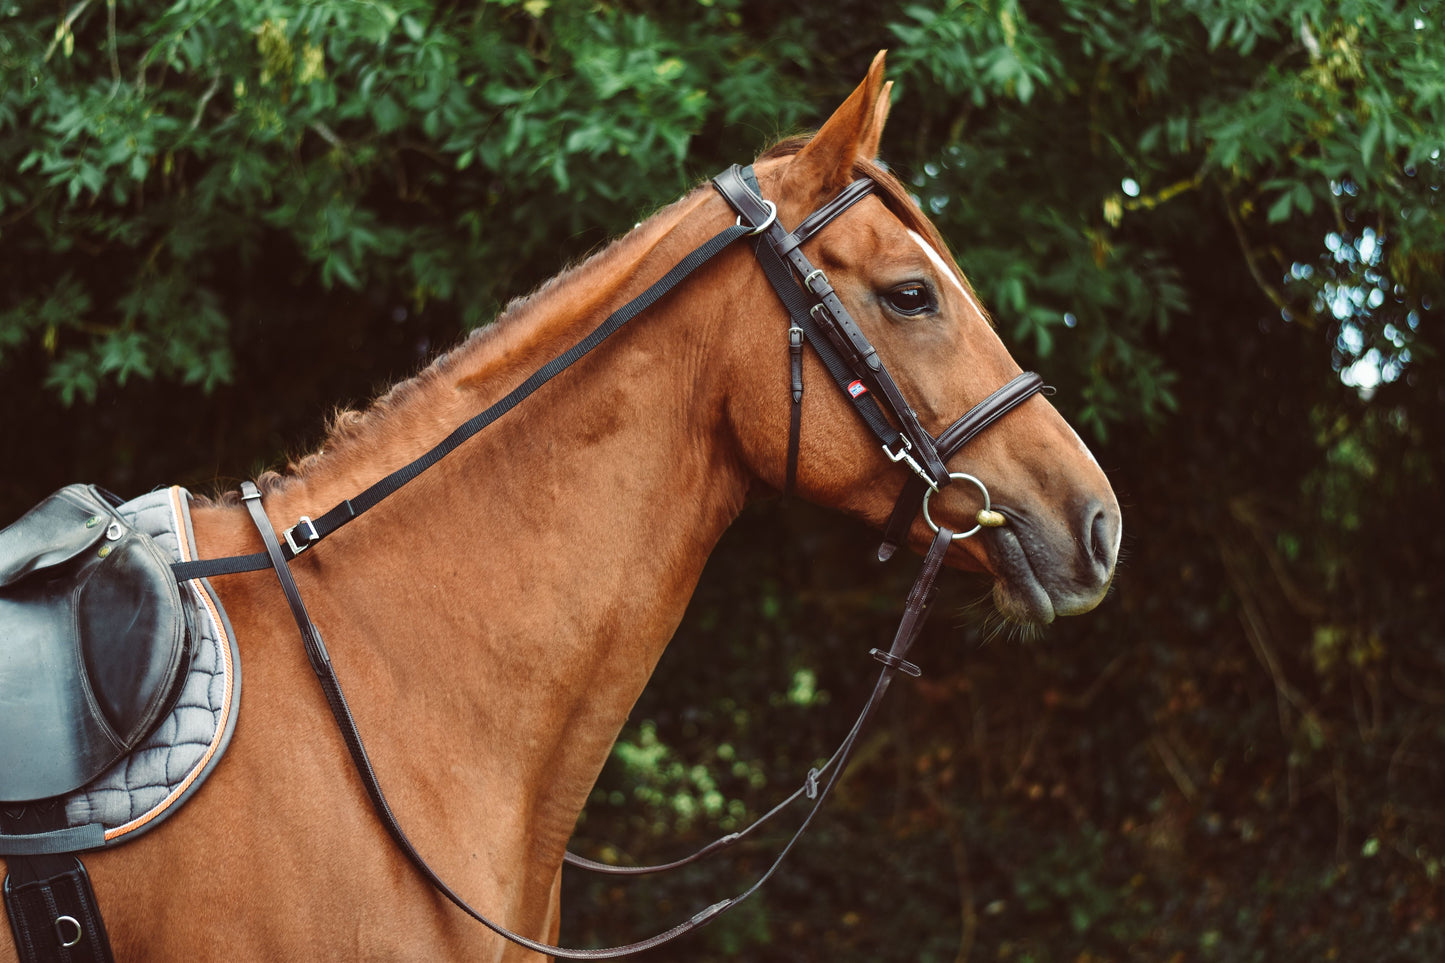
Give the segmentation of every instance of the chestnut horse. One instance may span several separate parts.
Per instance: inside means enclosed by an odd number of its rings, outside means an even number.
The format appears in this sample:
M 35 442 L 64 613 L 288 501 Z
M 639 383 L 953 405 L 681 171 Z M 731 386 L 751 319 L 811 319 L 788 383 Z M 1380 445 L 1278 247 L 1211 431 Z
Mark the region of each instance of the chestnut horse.
M 417 847 L 455 890 L 496 921 L 538 940 L 557 941 L 563 851 L 600 767 L 680 619 L 710 551 L 752 494 L 783 488 L 789 434 L 787 316 L 752 255 L 738 244 L 531 398 L 291 566 L 336 667 L 394 811 Z M 245 706 L 226 759 L 185 808 L 145 840 L 85 856 L 118 960 L 538 959 L 470 920 L 425 884 L 393 844 L 372 810 L 319 690 L 274 573 L 265 571 L 214 579 L 243 651 Z M 880 55 L 866 79 L 810 141 L 783 144 L 756 161 L 757 178 L 783 224 L 794 224 L 860 175 L 879 187 L 807 244 L 932 434 L 1019 373 L 937 233 L 875 158 L 888 103 Z M 261 484 L 267 514 L 278 531 L 350 497 L 418 456 L 586 334 L 736 216 L 715 190 L 698 188 L 581 265 L 566 272 L 361 413 L 338 416 L 321 450 Z M 946 564 L 992 574 L 997 608 L 1013 619 L 1037 624 L 1094 607 L 1111 581 L 1121 528 L 1118 505 L 1102 470 L 1047 399 L 1032 396 L 949 464 L 984 479 L 1009 524 L 952 544 Z M 810 352 L 806 398 L 795 491 L 878 527 L 887 518 L 907 471 L 886 458 Z M 246 510 L 227 499 L 195 508 L 194 528 L 201 559 L 257 552 L 263 546 Z M 972 486 L 952 485 L 931 500 L 932 518 L 967 528 L 980 505 Z M 931 535 L 920 518 L 908 537 L 913 549 L 927 549 Z M 0 940 L 0 960 L 15 959 L 9 940 Z

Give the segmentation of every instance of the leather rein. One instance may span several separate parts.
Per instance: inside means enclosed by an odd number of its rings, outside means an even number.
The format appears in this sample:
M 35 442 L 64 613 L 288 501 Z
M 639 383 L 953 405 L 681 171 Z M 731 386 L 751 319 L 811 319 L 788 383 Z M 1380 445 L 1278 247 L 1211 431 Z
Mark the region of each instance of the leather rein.
M 945 461 L 996 420 L 1045 387 L 1039 375 L 1024 372 L 986 398 L 934 439 L 921 425 L 880 358 L 823 273 L 812 265 L 800 247 L 840 214 L 875 191 L 872 179 L 858 179 L 789 233 L 778 223 L 776 204 L 763 198 L 751 168 L 734 165 L 711 182 L 738 214 L 738 221 L 699 246 L 644 292 L 612 314 L 586 338 L 539 369 L 510 393 L 457 428 L 432 450 L 315 519 L 304 516 L 278 536 L 261 508 L 261 491 L 250 481 L 242 483 L 242 499 L 266 546 L 262 553 L 173 564 L 177 581 L 273 568 L 299 629 L 304 648 L 375 812 L 402 853 L 438 892 L 472 918 L 508 940 L 533 951 L 566 959 L 612 959 L 653 949 L 699 927 L 751 896 L 770 878 L 810 824 L 845 767 L 857 740 L 898 671 L 916 677 L 922 671 L 906 658 L 926 619 L 946 552 L 952 542 L 1004 521 L 991 507 L 986 486 L 974 476 L 949 471 Z M 671 929 L 632 944 L 594 949 L 572 949 L 543 943 L 512 931 L 476 910 L 446 884 L 412 845 L 389 807 L 316 625 L 309 616 L 288 562 L 384 499 L 557 376 L 719 254 L 744 237 L 753 237 L 756 256 L 788 314 L 792 401 L 786 489 L 791 491 L 796 476 L 803 396 L 801 355 L 804 343 L 811 343 L 826 369 L 892 460 L 910 469 L 878 554 L 886 560 L 905 539 L 919 509 L 935 533 L 921 570 L 907 596 L 903 615 L 889 649 L 869 651 L 882 665 L 876 684 L 842 743 L 825 763 L 809 771 L 801 787 L 746 829 L 729 834 L 685 858 L 654 866 L 611 866 L 566 853 L 566 863 L 593 871 L 621 875 L 653 873 L 685 865 L 740 841 L 804 795 L 813 803 L 799 827 L 762 875 L 740 895 L 714 903 Z M 959 534 L 933 522 L 928 513 L 928 498 L 952 480 L 968 480 L 983 492 L 984 506 L 971 530 Z

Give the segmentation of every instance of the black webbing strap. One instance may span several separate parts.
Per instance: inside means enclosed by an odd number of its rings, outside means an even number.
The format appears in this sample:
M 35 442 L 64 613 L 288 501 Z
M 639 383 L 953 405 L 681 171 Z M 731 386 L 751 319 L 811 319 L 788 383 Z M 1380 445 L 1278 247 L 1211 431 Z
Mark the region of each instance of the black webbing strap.
M 1050 392 L 1039 375 L 1032 372 L 1023 372 L 988 396 L 940 434 L 935 444 L 945 462 L 997 420 L 1038 392 Z M 927 487 L 917 476 L 910 475 L 906 480 L 885 528 L 885 537 L 878 550 L 879 561 L 887 561 L 905 539 L 922 504 Z
M 859 717 L 828 765 L 833 767 L 826 784 L 816 786 L 820 770 L 811 771 L 804 790 L 815 802 L 791 838 L 760 877 L 740 895 L 714 903 L 683 922 L 648 939 L 621 946 L 592 949 L 573 949 L 542 943 L 512 931 L 476 910 L 442 880 L 409 840 L 388 804 L 317 628 L 311 620 L 276 535 L 262 507 L 260 491 L 249 480 L 242 485 L 242 499 L 265 544 L 266 552 L 300 632 L 308 659 L 319 680 L 329 708 L 376 814 L 403 855 L 433 888 L 470 917 L 506 939 L 536 952 L 566 959 L 612 959 L 656 948 L 697 928 L 751 896 L 772 876 L 812 821 L 836 783 L 857 739 L 897 671 L 916 675 L 918 670 L 905 657 L 921 627 L 935 590 L 934 583 L 953 535 L 948 529 L 940 529 L 906 602 L 904 615 L 889 652 L 871 651 L 885 665 Z M 578 865 L 592 867 L 601 865 L 582 860 Z M 720 840 L 709 852 L 727 844 Z
M 571 366 L 738 239 L 754 232 L 751 226 L 737 225 L 728 227 L 698 247 L 640 295 L 617 310 L 584 339 L 537 370 L 521 384 L 498 401 L 460 426 L 423 456 L 393 472 L 351 499 L 346 499 L 316 519 L 303 519 L 285 533 L 287 544 L 279 548 L 287 561 L 376 505 L 519 404 L 538 389 Z M 247 555 L 172 564 L 177 581 L 265 569 L 272 564 L 265 552 Z

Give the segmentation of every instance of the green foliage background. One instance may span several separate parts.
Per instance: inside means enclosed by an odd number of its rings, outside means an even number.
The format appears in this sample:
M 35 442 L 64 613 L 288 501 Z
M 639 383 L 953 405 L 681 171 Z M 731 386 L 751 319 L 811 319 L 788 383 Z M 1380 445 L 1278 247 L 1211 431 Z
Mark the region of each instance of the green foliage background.
M 680 951 L 686 959 L 1054 960 L 1421 960 L 1443 956 L 1445 662 L 1439 512 L 1445 397 L 1440 368 L 1445 162 L 1445 12 L 1438 1 L 982 0 L 885 6 L 847 0 L 791 7 L 740 0 L 665 3 L 175 1 L 0 2 L 0 518 L 11 518 L 64 482 L 89 479 L 130 495 L 173 480 L 201 489 L 253 474 L 313 445 L 330 406 L 360 403 L 539 281 L 716 170 L 826 116 L 885 46 L 898 84 L 885 153 L 945 232 L 1024 366 L 1044 371 L 1112 477 L 1126 510 L 1126 554 L 1113 596 L 1095 613 L 1022 640 L 969 604 L 985 587 L 957 576 L 919 651 L 925 678 L 892 692 L 890 706 L 825 819 L 766 890 Z M 581 850 L 643 859 L 668 857 L 769 807 L 840 737 L 868 681 L 867 649 L 888 637 L 911 565 L 872 566 L 872 535 L 808 507 L 776 503 L 751 509 L 727 537 L 578 830 Z M 564 936 L 575 942 L 631 940 L 738 889 L 768 858 L 764 847 L 671 881 L 616 885 L 569 876 Z

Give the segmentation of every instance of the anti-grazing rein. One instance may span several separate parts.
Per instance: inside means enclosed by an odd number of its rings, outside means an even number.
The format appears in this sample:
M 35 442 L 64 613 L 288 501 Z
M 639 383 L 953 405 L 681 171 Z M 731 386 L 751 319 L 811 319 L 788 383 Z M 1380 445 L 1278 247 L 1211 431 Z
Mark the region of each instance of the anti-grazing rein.
M 173 565 L 178 580 L 273 568 L 299 628 L 307 655 L 375 811 L 404 855 L 434 888 L 469 916 L 510 941 L 533 951 L 568 959 L 611 959 L 655 948 L 697 928 L 749 897 L 769 879 L 809 825 L 843 770 L 858 738 L 897 671 L 916 676 L 921 672 L 906 657 L 925 620 L 945 554 L 953 541 L 1006 521 L 991 508 L 987 488 L 974 476 L 949 472 L 945 461 L 986 427 L 1044 387 L 1038 374 L 1023 373 L 991 395 L 935 438 L 924 429 L 874 349 L 835 292 L 825 274 L 810 263 L 800 247 L 844 211 L 874 191 L 872 179 L 858 179 L 789 233 L 777 221 L 777 205 L 762 198 L 751 169 L 735 166 L 714 178 L 713 184 L 738 214 L 738 221 L 699 246 L 639 296 L 615 312 L 587 337 L 537 371 L 510 393 L 456 429 L 431 451 L 313 520 L 304 516 L 278 537 L 261 507 L 261 493 L 251 481 L 242 484 L 242 498 L 266 546 L 266 552 Z M 567 862 L 587 869 L 620 874 L 649 873 L 683 865 L 742 839 L 803 794 L 813 800 L 812 809 L 766 871 L 742 894 L 716 903 L 661 934 L 629 945 L 585 950 L 548 945 L 509 930 L 471 907 L 438 876 L 407 838 L 385 799 L 319 632 L 309 616 L 287 562 L 377 504 L 556 377 L 736 241 L 755 236 L 755 253 L 790 317 L 789 340 L 792 402 L 787 474 L 789 490 L 796 475 L 801 418 L 803 344 L 810 341 L 830 375 L 877 438 L 887 456 L 912 470 L 893 514 L 880 556 L 886 558 L 904 537 L 920 507 L 935 536 L 905 603 L 903 616 L 890 648 L 869 652 L 884 665 L 873 690 L 843 742 L 825 764 L 809 772 L 803 786 L 746 830 L 726 836 L 683 860 L 652 867 L 614 867 L 566 854 Z M 928 498 L 953 479 L 968 480 L 980 489 L 985 504 L 971 530 L 957 534 L 933 521 L 928 512 Z

